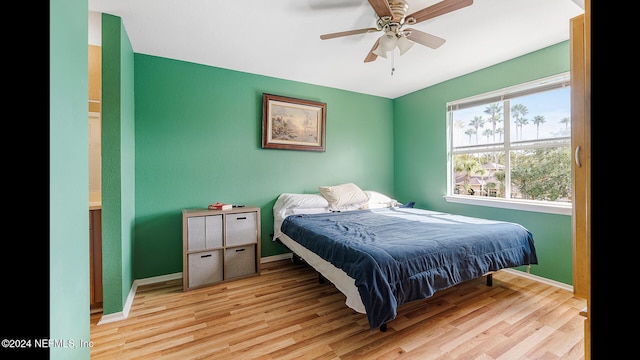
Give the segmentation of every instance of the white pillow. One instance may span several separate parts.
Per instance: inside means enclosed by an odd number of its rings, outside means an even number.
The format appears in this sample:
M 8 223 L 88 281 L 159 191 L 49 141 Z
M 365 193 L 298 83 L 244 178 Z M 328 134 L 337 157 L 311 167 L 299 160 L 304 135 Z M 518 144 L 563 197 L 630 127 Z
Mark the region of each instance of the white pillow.
M 318 193 L 314 194 L 283 193 L 278 198 L 273 208 L 274 218 L 274 232 L 273 241 L 281 235 L 280 227 L 285 218 L 290 215 L 295 214 L 316 213 L 329 212 L 329 205 L 326 199 Z
M 273 208 L 277 211 L 282 209 L 305 208 L 317 208 L 328 207 L 329 205 L 326 199 L 318 193 L 312 194 L 283 193 L 282 193 L 278 198 Z
M 369 190 L 365 190 L 365 193 L 368 195 L 369 199 L 367 206 L 367 208 L 371 209 L 382 208 L 396 207 L 399 205 L 397 201 L 384 194 L 374 191 Z
M 352 210 L 366 204 L 369 200 L 368 195 L 356 185 L 353 183 L 347 183 L 345 184 L 330 186 L 319 186 L 320 193 L 328 202 L 330 210 L 335 211 Z

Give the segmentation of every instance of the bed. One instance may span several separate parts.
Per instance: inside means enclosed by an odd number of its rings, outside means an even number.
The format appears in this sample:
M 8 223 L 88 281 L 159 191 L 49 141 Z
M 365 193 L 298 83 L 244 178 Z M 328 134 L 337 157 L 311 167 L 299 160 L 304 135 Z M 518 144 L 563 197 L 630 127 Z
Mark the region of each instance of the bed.
M 475 278 L 487 276 L 489 286 L 491 273 L 503 269 L 538 264 L 532 233 L 519 224 L 464 216 L 403 206 L 395 200 L 375 191 L 360 191 L 365 194 L 356 199 L 350 195 L 348 200 L 340 202 L 326 193 L 321 186 L 321 194 L 304 194 L 284 193 L 279 196 L 274 206 L 274 240 L 280 242 L 320 273 L 321 277 L 330 281 L 346 296 L 346 305 L 360 313 L 366 314 L 370 328 L 385 331 L 387 323 L 396 318 L 399 305 L 430 297 L 436 292 Z

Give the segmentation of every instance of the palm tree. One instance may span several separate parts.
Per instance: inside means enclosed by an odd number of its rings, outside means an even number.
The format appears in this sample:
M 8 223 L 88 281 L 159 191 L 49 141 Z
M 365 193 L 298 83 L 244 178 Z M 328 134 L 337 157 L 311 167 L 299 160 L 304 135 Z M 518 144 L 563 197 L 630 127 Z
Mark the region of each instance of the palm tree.
M 474 129 L 472 128 L 465 130 L 465 134 L 469 136 L 469 143 L 471 143 L 471 135 L 475 134 L 478 132 Z
M 483 111 L 490 116 L 488 120 L 492 125 L 492 134 L 494 135 L 493 140 L 495 143 L 495 139 L 496 129 L 497 123 L 502 121 L 502 115 L 503 106 L 498 103 L 493 103 L 486 107 L 487 108 Z
M 486 137 L 488 143 L 490 140 L 490 136 L 496 134 L 490 129 L 485 129 L 482 133 L 482 135 Z M 494 138 L 495 140 L 495 137 Z
M 570 118 L 566 117 L 562 118 L 559 122 L 562 124 L 565 124 L 565 129 L 567 129 L 569 124 L 570 124 Z
M 473 120 L 470 121 L 469 126 L 473 127 L 475 129 L 476 139 L 476 144 L 478 144 L 478 135 L 477 137 L 478 132 L 478 128 L 483 127 L 486 120 L 483 119 L 482 116 L 475 116 Z
M 520 128 L 520 137 L 522 137 L 522 126 L 528 123 L 528 120 L 523 117 L 528 114 L 528 110 L 526 106 L 521 104 L 516 104 L 511 107 L 511 114 L 514 119 L 514 123 L 516 126 L 516 141 L 518 137 L 518 128 Z
M 528 124 L 529 119 L 522 117 L 524 118 L 520 118 L 515 121 L 516 125 L 516 131 L 519 127 L 520 131 L 519 133 L 520 135 L 520 139 L 524 138 L 523 137 L 523 129 L 524 125 Z
M 536 138 L 539 138 L 539 125 L 545 122 L 545 117 L 541 115 L 535 115 L 533 119 L 533 124 L 537 125 L 536 126 Z
M 456 173 L 460 172 L 464 172 L 464 189 L 468 191 L 471 178 L 471 176 L 476 174 L 483 175 L 485 172 L 476 158 L 466 156 L 462 158 L 457 158 L 454 165 L 454 170 Z

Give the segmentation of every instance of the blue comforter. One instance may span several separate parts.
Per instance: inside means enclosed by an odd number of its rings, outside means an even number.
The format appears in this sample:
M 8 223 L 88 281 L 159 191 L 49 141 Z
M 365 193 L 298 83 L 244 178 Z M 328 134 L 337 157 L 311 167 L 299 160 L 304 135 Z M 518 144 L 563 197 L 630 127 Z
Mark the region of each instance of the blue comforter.
M 522 226 L 514 223 L 495 221 L 411 208 L 386 208 L 321 214 L 293 215 L 286 217 L 281 227 L 283 233 L 343 271 L 354 279 L 365 308 L 370 328 L 375 328 L 395 318 L 397 313 L 397 307 L 410 301 L 430 297 L 437 291 L 483 275 L 490 271 L 538 263 L 532 234 Z

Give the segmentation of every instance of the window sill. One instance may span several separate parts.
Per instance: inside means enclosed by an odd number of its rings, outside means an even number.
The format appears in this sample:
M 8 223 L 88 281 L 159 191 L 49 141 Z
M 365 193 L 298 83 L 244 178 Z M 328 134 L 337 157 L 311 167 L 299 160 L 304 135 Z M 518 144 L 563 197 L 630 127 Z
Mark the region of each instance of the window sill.
M 487 197 L 474 197 L 450 195 L 451 196 L 443 196 L 447 202 L 501 208 L 528 211 L 565 215 L 572 215 L 572 203 L 560 203 L 556 204 L 552 203 L 546 203 L 522 200 L 511 200 Z

